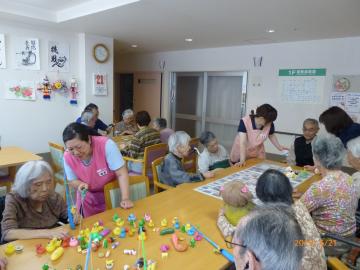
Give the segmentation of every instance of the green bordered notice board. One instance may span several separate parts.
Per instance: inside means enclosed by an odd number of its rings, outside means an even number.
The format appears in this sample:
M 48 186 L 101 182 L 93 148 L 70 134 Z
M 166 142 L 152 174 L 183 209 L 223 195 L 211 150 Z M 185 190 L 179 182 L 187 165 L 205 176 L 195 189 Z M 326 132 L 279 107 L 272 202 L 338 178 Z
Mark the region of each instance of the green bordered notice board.
M 319 104 L 323 103 L 323 98 L 324 88 L 326 73 L 326 69 L 322 68 L 307 68 L 305 69 L 280 69 L 278 74 L 279 78 L 279 90 L 282 102 L 287 103 L 310 104 Z

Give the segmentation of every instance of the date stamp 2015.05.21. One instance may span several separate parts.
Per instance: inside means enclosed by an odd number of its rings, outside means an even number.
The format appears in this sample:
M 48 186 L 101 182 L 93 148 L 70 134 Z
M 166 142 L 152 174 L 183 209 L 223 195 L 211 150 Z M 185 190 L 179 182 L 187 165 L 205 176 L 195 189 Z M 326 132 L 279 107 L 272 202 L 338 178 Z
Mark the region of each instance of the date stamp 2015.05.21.
M 336 240 L 334 239 L 301 239 L 297 240 L 294 240 L 294 245 L 296 246 L 300 246 L 304 247 L 309 246 L 315 246 L 319 245 L 325 247 L 335 247 L 336 245 Z

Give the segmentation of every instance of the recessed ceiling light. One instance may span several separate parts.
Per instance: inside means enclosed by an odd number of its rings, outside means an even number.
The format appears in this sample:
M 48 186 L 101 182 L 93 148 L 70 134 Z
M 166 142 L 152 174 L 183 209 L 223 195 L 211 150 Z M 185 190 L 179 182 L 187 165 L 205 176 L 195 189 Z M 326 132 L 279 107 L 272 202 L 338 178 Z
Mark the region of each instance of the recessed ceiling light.
M 185 41 L 188 42 L 192 42 L 194 40 L 191 38 L 185 38 Z
M 270 33 L 274 33 L 276 31 L 273 29 L 268 29 L 267 32 Z
M 139 46 L 136 44 L 131 45 L 132 48 L 137 48 Z

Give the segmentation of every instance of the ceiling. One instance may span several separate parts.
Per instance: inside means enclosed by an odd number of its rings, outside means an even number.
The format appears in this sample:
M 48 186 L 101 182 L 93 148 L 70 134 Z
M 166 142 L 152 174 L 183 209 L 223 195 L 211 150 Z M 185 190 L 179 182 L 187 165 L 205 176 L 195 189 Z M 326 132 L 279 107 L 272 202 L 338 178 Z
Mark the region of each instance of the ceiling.
M 75 31 L 114 37 L 117 52 L 152 52 L 243 45 L 345 37 L 354 36 L 360 36 L 360 0 L 225 0 L 86 0 L 0 0 L 0 19 L 63 31 Z M 185 42 L 184 38 L 192 38 L 193 42 Z M 275 33 L 267 33 L 268 29 L 274 29 Z M 137 44 L 138 48 L 132 48 L 131 44 Z

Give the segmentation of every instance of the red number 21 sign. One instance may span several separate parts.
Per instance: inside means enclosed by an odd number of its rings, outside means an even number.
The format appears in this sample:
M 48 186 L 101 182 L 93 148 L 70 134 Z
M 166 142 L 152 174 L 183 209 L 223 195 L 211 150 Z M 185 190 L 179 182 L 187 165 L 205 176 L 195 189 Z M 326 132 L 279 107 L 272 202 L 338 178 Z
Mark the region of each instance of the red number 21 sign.
M 107 87 L 107 75 L 102 73 L 94 73 L 93 76 L 93 94 L 96 95 L 101 96 L 105 96 L 108 94 Z

